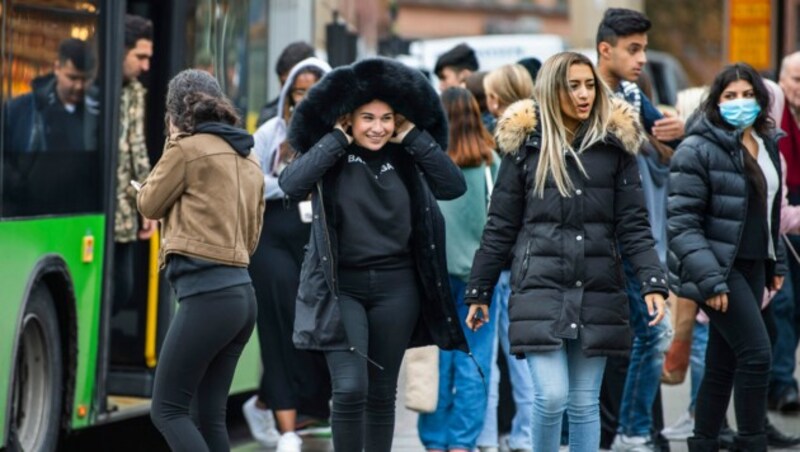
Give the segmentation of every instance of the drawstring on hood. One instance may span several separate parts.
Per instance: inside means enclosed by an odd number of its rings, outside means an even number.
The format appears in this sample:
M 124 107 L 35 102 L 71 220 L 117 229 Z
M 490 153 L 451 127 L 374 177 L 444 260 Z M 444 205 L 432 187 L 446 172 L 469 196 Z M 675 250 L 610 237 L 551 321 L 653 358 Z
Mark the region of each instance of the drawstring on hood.
M 249 155 L 254 145 L 253 137 L 243 129 L 220 122 L 205 122 L 197 125 L 194 129 L 194 134 L 203 133 L 215 135 L 223 139 L 239 154 L 245 158 Z
M 368 362 L 376 367 L 381 371 L 385 370 L 385 368 L 373 360 L 367 355 L 359 350 L 354 346 L 351 346 L 349 350 L 357 354 Z

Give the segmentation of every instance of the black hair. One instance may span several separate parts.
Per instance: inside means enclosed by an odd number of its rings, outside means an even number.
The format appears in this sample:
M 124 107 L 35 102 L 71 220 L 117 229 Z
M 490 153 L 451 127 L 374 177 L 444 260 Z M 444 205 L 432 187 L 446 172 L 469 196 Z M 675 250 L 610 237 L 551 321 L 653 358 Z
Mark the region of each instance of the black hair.
M 769 91 L 758 72 L 748 64 L 740 62 L 724 67 L 711 83 L 707 96 L 697 109 L 710 121 L 713 126 L 732 132 L 736 128 L 730 125 L 723 119 L 719 108 L 720 98 L 727 87 L 732 83 L 739 80 L 748 82 L 753 88 L 755 99 L 761 110 L 753 124 L 753 128 L 759 135 L 764 136 L 775 126 L 769 115 L 771 96 Z M 766 194 L 766 185 L 763 174 L 756 160 L 748 152 L 744 152 L 745 171 L 748 177 L 753 183 L 760 196 Z
M 616 45 L 618 38 L 645 33 L 650 30 L 652 25 L 649 19 L 642 13 L 634 10 L 622 8 L 609 8 L 605 12 L 603 17 L 598 27 L 596 42 L 596 46 L 602 42 L 606 42 L 612 45 Z
M 538 59 L 534 57 L 527 57 L 520 59 L 517 63 L 522 66 L 528 71 L 531 76 L 531 79 L 535 81 L 538 73 L 543 63 Z
M 306 59 L 314 56 L 314 47 L 303 41 L 296 41 L 286 46 L 278 57 L 275 68 L 276 73 L 279 77 L 282 75 L 287 75 L 296 64 Z
M 438 57 L 434 71 L 437 76 L 441 78 L 443 69 L 449 67 L 453 69 L 457 72 L 466 69 L 472 71 L 478 71 L 479 64 L 476 56 L 474 50 L 465 43 L 461 43 Z
M 761 135 L 767 134 L 774 125 L 769 116 L 771 98 L 770 93 L 757 71 L 748 64 L 740 62 L 724 67 L 711 84 L 707 96 L 701 104 L 699 108 L 711 122 L 714 126 L 731 131 L 735 129 L 722 118 L 719 108 L 720 98 L 727 86 L 736 81 L 741 80 L 748 82 L 753 87 L 755 99 L 761 110 L 753 125 L 754 130 Z
M 73 38 L 67 38 L 60 42 L 58 50 L 58 62 L 63 66 L 68 61 L 72 62 L 73 66 L 79 71 L 84 72 L 89 72 L 95 69 L 97 62 L 91 45 L 85 41 Z
M 149 20 L 137 15 L 126 14 L 125 19 L 125 23 L 124 44 L 126 49 L 129 50 L 135 47 L 137 42 L 142 39 L 150 41 L 153 41 L 153 26 L 152 21 Z
M 235 107 L 223 93 L 217 80 L 207 72 L 195 69 L 186 69 L 177 74 L 169 83 L 166 101 L 166 111 L 165 120 L 168 126 L 170 118 L 180 131 L 192 133 L 196 125 L 205 122 L 222 122 L 231 125 L 237 125 L 240 119 Z

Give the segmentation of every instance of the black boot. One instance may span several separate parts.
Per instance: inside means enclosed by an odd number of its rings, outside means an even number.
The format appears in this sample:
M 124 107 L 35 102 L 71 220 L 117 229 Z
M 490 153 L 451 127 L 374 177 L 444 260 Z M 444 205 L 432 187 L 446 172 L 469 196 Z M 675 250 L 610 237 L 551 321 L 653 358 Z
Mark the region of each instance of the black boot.
M 719 441 L 716 439 L 703 438 L 695 437 L 690 437 L 687 441 L 689 452 L 719 452 Z
M 766 425 L 765 432 L 768 445 L 775 448 L 791 448 L 800 445 L 800 437 L 786 434 L 778 430 L 769 420 Z
M 734 451 L 741 452 L 767 452 L 767 435 L 743 436 L 739 436 L 737 435 L 734 440 Z

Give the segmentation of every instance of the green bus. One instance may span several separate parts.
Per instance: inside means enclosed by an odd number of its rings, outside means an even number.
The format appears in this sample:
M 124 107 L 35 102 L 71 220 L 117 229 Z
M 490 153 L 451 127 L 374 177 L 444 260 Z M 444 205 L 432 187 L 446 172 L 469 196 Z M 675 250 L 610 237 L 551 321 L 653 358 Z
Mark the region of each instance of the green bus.
M 158 236 L 135 245 L 133 303 L 120 310 L 113 309 L 114 215 L 119 123 L 124 14 L 133 13 L 150 18 L 154 24 L 154 56 L 150 70 L 141 80 L 148 87 L 146 133 L 151 162 L 156 163 L 163 145 L 163 101 L 168 79 L 184 67 L 201 67 L 214 72 L 236 105 L 252 119 L 266 98 L 266 2 L 253 0 L 0 0 L 0 63 L 2 79 L 0 125 L 0 329 L 0 450 L 54 451 L 65 432 L 147 413 L 158 352 L 175 305 L 170 290 L 157 269 Z M 11 125 L 17 112 L 4 107 L 13 99 L 30 92 L 37 81 L 51 73 L 60 41 L 74 37 L 92 44 L 99 64 L 87 95 L 93 99 L 94 121 L 83 121 L 86 148 L 25 153 L 14 147 L 13 136 L 22 132 Z M 253 391 L 258 385 L 260 362 L 255 335 L 242 356 L 231 392 Z M 56 130 L 64 124 L 43 124 Z

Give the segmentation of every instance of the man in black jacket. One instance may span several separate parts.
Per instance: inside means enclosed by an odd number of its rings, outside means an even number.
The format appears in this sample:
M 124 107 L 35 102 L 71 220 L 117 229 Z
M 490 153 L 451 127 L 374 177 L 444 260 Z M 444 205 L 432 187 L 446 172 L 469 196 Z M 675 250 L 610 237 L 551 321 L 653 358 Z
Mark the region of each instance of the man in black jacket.
M 59 46 L 57 59 L 54 63 L 53 72 L 33 80 L 31 92 L 11 100 L 5 107 L 5 134 L 4 148 L 12 152 L 96 150 L 97 120 L 100 104 L 88 93 L 94 78 L 96 61 L 93 51 L 88 43 L 74 38 L 62 40 Z

